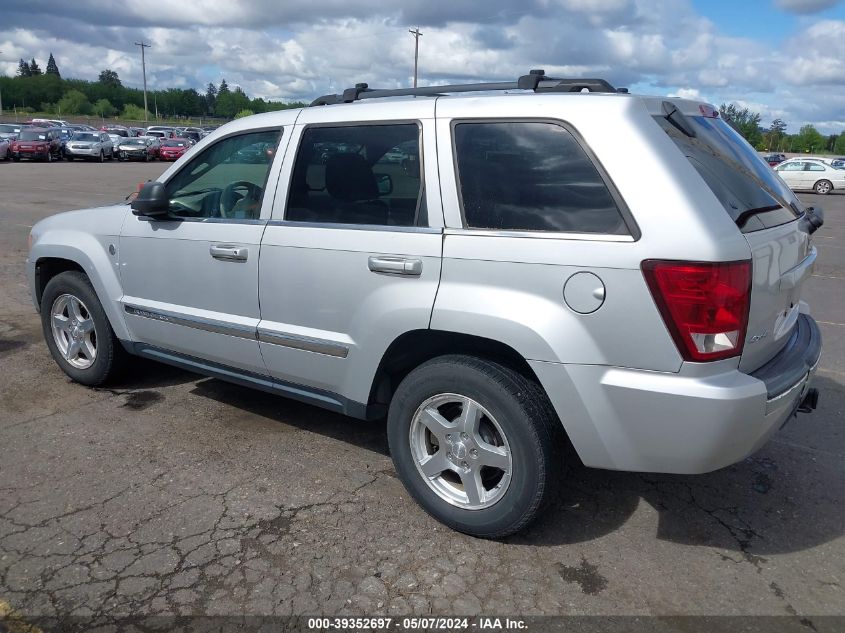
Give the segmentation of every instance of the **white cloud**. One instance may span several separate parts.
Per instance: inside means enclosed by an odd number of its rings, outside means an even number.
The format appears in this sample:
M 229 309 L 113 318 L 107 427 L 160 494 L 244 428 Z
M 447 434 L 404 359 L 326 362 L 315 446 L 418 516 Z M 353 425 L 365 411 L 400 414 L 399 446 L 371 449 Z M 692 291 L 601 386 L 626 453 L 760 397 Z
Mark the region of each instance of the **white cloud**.
M 714 23 L 696 12 L 690 0 L 489 0 L 483 4 L 449 0 L 407 0 L 393 9 L 375 0 L 200 0 L 163 9 L 157 0 L 116 3 L 105 0 L 78 0 L 58 5 L 50 0 L 4 0 L 4 20 L 0 28 L 0 71 L 13 75 L 19 57 L 36 57 L 43 66 L 52 51 L 64 76 L 95 79 L 102 68 L 114 68 L 126 85 L 141 85 L 140 53 L 133 43 L 143 38 L 153 45 L 147 52 L 148 83 L 155 88 L 177 86 L 202 88 L 210 81 L 240 85 L 252 97 L 307 100 L 324 93 L 337 92 L 360 81 L 387 87 L 409 86 L 413 67 L 413 41 L 407 27 L 419 24 L 424 34 L 420 41 L 420 75 L 422 83 L 512 79 L 532 68 L 544 68 L 550 75 L 603 76 L 615 84 L 663 94 L 668 92 L 718 103 L 741 100 L 755 105 L 765 118 L 780 116 L 796 127 L 809 120 L 835 126 L 845 108 L 845 21 L 801 19 L 800 30 L 784 43 L 726 36 Z M 814 0 L 778 0 L 784 5 L 809 7 Z

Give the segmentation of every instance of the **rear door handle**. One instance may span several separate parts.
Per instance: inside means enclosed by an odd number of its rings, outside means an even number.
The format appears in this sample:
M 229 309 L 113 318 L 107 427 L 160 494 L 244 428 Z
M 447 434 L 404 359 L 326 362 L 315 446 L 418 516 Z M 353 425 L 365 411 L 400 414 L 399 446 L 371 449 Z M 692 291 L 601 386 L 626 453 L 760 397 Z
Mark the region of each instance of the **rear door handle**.
M 370 271 L 378 273 L 386 273 L 402 275 L 417 276 L 421 275 L 422 271 L 422 260 L 417 258 L 409 258 L 398 256 L 370 256 L 368 260 L 368 267 Z
M 246 261 L 248 258 L 248 251 L 247 247 L 230 244 L 211 244 L 209 251 L 211 256 L 216 259 L 224 261 Z

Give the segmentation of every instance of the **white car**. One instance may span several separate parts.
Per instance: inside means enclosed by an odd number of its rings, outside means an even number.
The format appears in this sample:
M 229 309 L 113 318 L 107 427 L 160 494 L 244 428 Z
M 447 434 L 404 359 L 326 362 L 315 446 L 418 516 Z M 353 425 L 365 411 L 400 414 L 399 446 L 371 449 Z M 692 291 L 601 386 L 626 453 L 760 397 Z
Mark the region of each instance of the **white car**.
M 774 169 L 792 190 L 811 190 L 820 195 L 825 195 L 836 189 L 845 189 L 845 169 L 837 168 L 818 160 L 799 158 L 794 158 L 777 165 Z

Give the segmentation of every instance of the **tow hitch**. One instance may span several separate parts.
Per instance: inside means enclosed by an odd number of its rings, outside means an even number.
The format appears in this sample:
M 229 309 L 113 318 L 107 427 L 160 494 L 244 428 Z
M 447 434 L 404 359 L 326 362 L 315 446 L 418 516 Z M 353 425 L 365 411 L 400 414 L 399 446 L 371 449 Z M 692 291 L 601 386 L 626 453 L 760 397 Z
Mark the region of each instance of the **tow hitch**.
M 810 388 L 801 401 L 797 410 L 799 412 L 810 413 L 817 408 L 819 397 L 819 392 L 817 388 Z

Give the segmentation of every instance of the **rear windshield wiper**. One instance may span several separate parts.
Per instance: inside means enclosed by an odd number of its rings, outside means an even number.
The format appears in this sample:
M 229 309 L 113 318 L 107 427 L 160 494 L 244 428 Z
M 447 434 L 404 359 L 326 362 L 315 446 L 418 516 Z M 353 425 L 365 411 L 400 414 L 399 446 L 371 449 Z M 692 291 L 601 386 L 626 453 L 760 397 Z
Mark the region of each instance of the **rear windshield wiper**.
M 784 207 L 781 205 L 777 204 L 775 205 L 763 206 L 744 211 L 737 216 L 735 222 L 739 228 L 743 228 L 749 219 L 755 215 L 771 211 L 775 211 Z

